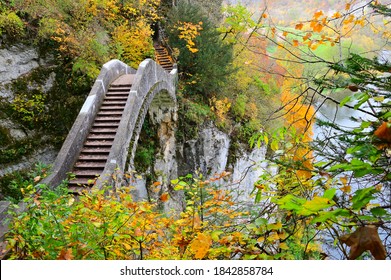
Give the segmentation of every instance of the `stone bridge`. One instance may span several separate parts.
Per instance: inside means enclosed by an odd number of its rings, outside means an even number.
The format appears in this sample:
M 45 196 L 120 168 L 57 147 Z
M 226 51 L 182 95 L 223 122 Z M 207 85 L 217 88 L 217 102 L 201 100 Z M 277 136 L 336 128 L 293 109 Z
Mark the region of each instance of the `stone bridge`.
M 137 71 L 118 60 L 112 60 L 104 65 L 87 98 L 53 165 L 51 174 L 41 183 L 54 187 L 58 186 L 74 170 L 79 167 L 75 173 L 81 176 L 89 174 L 88 180 L 69 187 L 71 192 L 79 192 L 92 186 L 100 188 L 104 185 L 117 185 L 114 174 L 118 173 L 122 174 L 127 171 L 133 169 L 133 162 L 141 129 L 148 111 L 153 124 L 158 124 L 158 134 L 160 141 L 161 160 L 169 162 L 175 155 L 175 125 L 177 114 L 176 96 L 177 70 L 175 66 L 169 73 L 153 60 L 147 58 L 139 66 Z M 114 92 L 120 90 L 124 91 L 124 83 L 129 83 L 128 92 L 121 110 L 121 114 L 114 129 L 107 128 L 107 120 L 110 116 L 110 109 L 115 110 L 119 105 L 107 97 L 110 90 Z M 105 138 L 101 135 L 94 134 L 95 138 L 90 140 L 92 133 L 100 128 L 107 137 L 107 131 L 112 133 L 111 138 Z M 88 148 L 96 152 L 105 148 L 106 154 L 103 152 L 99 154 L 85 155 L 81 158 L 81 153 Z M 99 146 L 91 148 L 85 146 L 92 142 Z M 93 170 L 78 170 L 83 167 Z M 162 170 L 163 174 L 171 170 Z M 99 114 L 100 110 L 107 109 Z M 104 113 L 103 117 L 97 116 Z M 105 145 L 102 149 L 100 145 Z
M 101 188 L 105 185 L 116 187 L 123 183 L 124 173 L 134 170 L 133 162 L 139 137 L 144 120 L 148 113 L 152 124 L 158 126 L 158 136 L 160 143 L 158 158 L 154 164 L 160 168 L 157 173 L 161 174 L 159 180 L 163 191 L 170 191 L 169 186 L 170 179 L 176 178 L 177 169 L 175 165 L 175 134 L 177 115 L 176 89 L 178 74 L 176 65 L 166 65 L 161 66 L 151 59 L 146 59 L 139 66 L 137 71 L 119 60 L 112 60 L 103 65 L 102 69 L 76 119 L 52 167 L 51 174 L 39 183 L 55 188 L 68 178 L 70 173 L 79 172 L 85 183 L 80 183 L 69 181 L 69 192 L 77 193 L 93 187 Z M 6 255 L 4 235 L 8 230 L 9 216 L 7 212 L 11 203 L 7 201 L 0 201 L 0 260 Z M 182 209 L 182 196 L 180 192 L 170 193 L 171 201 L 163 206 L 167 209 Z M 100 150 L 99 154 L 84 154 L 83 150 L 87 149 L 90 142 L 94 142 L 93 150 Z M 98 127 L 111 133 L 98 134 L 93 133 Z M 137 198 L 147 190 L 136 190 L 134 194 Z M 17 211 L 22 212 L 26 208 L 22 201 Z M 86 165 L 87 169 L 75 170 Z M 109 118 L 110 127 L 106 126 Z M 117 100 L 123 100 L 123 105 Z M 121 112 L 117 115 L 119 106 Z M 126 182 L 131 184 L 136 182 Z

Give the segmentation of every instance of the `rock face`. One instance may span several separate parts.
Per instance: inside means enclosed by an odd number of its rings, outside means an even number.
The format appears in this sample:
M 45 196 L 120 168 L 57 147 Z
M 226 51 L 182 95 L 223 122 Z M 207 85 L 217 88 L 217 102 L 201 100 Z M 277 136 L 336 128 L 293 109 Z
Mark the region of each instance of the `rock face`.
M 4 48 L 0 48 L 0 102 L 7 104 L 12 103 L 15 97 L 12 87 L 13 83 L 27 77 L 35 70 L 41 67 L 50 67 L 50 59 L 42 59 L 39 55 L 38 51 L 35 47 L 19 44 Z M 15 122 L 4 113 L 0 112 L 0 128 L 3 138 L 0 137 L 0 149 L 6 149 L 8 144 L 13 144 L 27 140 L 38 136 L 35 132 L 30 130 Z M 51 147 L 46 147 L 31 153 L 31 156 L 22 158 L 11 164 L 4 164 L 0 165 L 0 177 L 7 173 L 31 167 L 33 165 L 39 161 L 47 164 L 53 162 L 56 151 Z M 47 93 L 53 86 L 55 82 L 56 76 L 53 71 L 39 84 L 34 81 L 29 82 L 28 86 L 28 90 L 38 90 L 43 93 Z
M 231 176 L 215 183 L 225 186 L 224 185 L 240 193 L 240 197 L 243 201 L 250 202 L 254 200 L 249 195 L 253 191 L 254 184 L 265 170 L 266 166 L 260 163 L 265 159 L 266 147 L 255 148 L 250 152 L 243 150 L 237 151 L 238 155 L 235 155 L 236 161 L 228 165 L 229 152 L 230 144 L 230 137 L 226 134 L 216 128 L 212 123 L 209 123 L 200 131 L 198 139 L 191 140 L 185 143 L 179 148 L 178 165 L 178 173 L 181 176 L 198 171 L 203 174 L 204 178 L 208 179 L 227 170 L 231 171 Z
M 0 49 L 0 84 L 9 83 L 9 82 L 18 78 L 23 75 L 28 73 L 32 70 L 39 67 L 39 57 L 38 53 L 36 49 L 31 47 L 20 45 L 16 45 L 6 49 Z
M 240 196 L 241 200 L 245 202 L 251 203 L 255 200 L 250 195 L 254 187 L 254 183 L 258 181 L 260 176 L 268 169 L 266 165 L 262 162 L 265 158 L 266 154 L 266 147 L 254 148 L 250 153 L 242 152 L 242 156 L 239 157 L 232 167 L 233 171 L 231 181 L 232 188 L 240 191 Z
M 5 174 L 21 170 L 25 170 L 33 168 L 35 164 L 40 163 L 46 165 L 52 164 L 52 163 L 57 155 L 58 151 L 52 147 L 46 147 L 35 151 L 35 152 L 27 157 L 23 157 L 16 163 L 8 165 L 0 165 L 0 177 L 4 176 Z
M 199 172 L 203 174 L 203 175 L 212 176 L 217 173 L 220 173 L 226 170 L 228 160 L 230 140 L 228 135 L 217 129 L 212 123 L 208 122 L 200 131 L 198 139 L 189 140 L 181 145 L 178 150 L 178 166 L 179 168 L 178 173 L 181 175 L 185 175 L 190 173 Z

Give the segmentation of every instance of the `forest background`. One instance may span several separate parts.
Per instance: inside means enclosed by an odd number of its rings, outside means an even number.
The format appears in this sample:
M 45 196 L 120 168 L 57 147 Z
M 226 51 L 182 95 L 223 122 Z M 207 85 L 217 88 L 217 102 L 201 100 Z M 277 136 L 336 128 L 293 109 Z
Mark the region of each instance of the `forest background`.
M 220 185 L 227 172 L 206 181 L 200 174 L 191 174 L 170 182 L 186 194 L 186 206 L 181 213 L 161 213 L 161 204 L 171 198 L 163 193 L 157 201 L 135 202 L 129 194 L 129 186 L 114 190 L 93 191 L 77 200 L 66 192 L 66 184 L 54 190 L 38 185 L 42 192 L 36 193 L 37 184 L 47 173 L 47 167 L 38 168 L 30 179 L 11 184 L 8 193 L 16 200 L 24 199 L 28 210 L 17 215 L 7 239 L 11 258 L 20 259 L 335 259 L 390 259 L 391 160 L 390 63 L 391 59 L 389 21 L 391 14 L 390 5 L 384 1 L 319 1 L 290 3 L 285 1 L 250 2 L 246 5 L 216 1 L 142 1 L 91 0 L 75 1 L 60 0 L 42 1 L 35 0 L 23 1 L 1 1 L 0 10 L 0 32 L 3 42 L 18 40 L 38 46 L 42 53 L 53 55 L 62 70 L 62 87 L 67 93 L 60 97 L 21 89 L 11 105 L 3 108 L 1 113 L 19 120 L 29 129 L 43 127 L 60 143 L 75 116 L 69 115 L 63 120 L 64 126 L 59 128 L 48 116 L 65 108 L 78 108 L 102 64 L 112 58 L 118 58 L 135 68 L 145 58 L 154 56 L 153 45 L 154 26 L 158 23 L 162 26 L 180 70 L 178 92 L 181 120 L 177 137 L 190 137 L 197 134 L 197 128 L 207 119 L 213 120 L 217 126 L 239 141 L 249 143 L 249 148 L 266 144 L 269 150 L 266 162 L 278 172 L 264 172 L 254 187 L 253 204 L 250 208 L 240 203 L 240 193 Z M 348 108 L 349 126 L 338 124 L 337 111 Z M 9 148 L 1 151 L 3 160 L 19 156 L 24 151 Z M 326 105 L 336 111 L 331 118 L 321 112 Z M 7 135 L 2 135 L 3 141 L 7 141 Z

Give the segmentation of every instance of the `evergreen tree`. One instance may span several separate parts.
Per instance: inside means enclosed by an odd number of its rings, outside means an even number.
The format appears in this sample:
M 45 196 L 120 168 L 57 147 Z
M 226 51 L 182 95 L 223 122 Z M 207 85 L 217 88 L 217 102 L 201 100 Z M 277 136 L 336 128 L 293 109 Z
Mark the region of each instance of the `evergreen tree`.
M 178 64 L 181 75 L 185 85 L 185 93 L 190 94 L 201 94 L 208 97 L 219 92 L 232 68 L 232 56 L 233 46 L 222 41 L 221 35 L 218 31 L 216 25 L 211 21 L 208 18 L 197 5 L 180 2 L 178 6 L 173 8 L 168 16 L 167 25 L 166 29 L 171 47 L 179 51 L 178 60 Z M 194 48 L 189 48 L 187 40 L 182 39 L 183 25 L 190 24 L 190 26 L 198 26 L 198 33 L 193 40 Z

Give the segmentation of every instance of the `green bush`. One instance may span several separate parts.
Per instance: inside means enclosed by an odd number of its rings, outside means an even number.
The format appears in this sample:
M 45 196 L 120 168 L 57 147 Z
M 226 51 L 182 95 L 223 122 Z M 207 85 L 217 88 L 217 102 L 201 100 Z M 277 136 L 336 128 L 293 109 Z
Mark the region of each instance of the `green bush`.
M 9 12 L 5 11 L 4 13 L 0 14 L 0 35 L 5 34 L 11 37 L 16 37 L 23 36 L 25 33 L 24 23 L 15 12 Z

